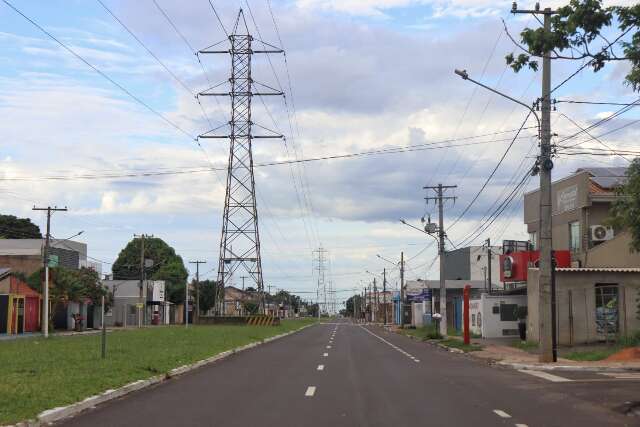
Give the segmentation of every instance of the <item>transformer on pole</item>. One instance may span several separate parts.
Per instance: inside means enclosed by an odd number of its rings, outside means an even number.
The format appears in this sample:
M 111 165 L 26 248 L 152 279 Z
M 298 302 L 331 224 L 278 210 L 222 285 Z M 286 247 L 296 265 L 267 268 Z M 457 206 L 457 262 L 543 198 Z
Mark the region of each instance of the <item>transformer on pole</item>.
M 253 53 L 283 53 L 283 50 L 260 40 L 263 49 L 254 51 L 252 44 L 256 39 L 250 33 L 242 9 L 240 9 L 233 28 L 227 39 L 199 51 L 198 54 L 231 54 L 231 75 L 229 79 L 200 92 L 197 96 L 229 96 L 231 100 L 231 119 L 228 124 L 229 132 L 225 134 L 217 133 L 224 125 L 200 135 L 199 138 L 226 138 L 230 140 L 230 144 L 225 197 L 219 255 L 217 303 L 215 309 L 217 314 L 224 314 L 224 288 L 229 278 L 238 270 L 253 282 L 260 296 L 260 311 L 264 313 L 264 288 L 262 270 L 254 174 L 253 167 L 252 140 L 262 138 L 284 138 L 281 134 L 259 125 L 261 129 L 268 132 L 264 135 L 253 135 L 252 130 L 251 102 L 254 96 L 284 95 L 282 91 L 277 90 L 253 80 L 251 70 Z M 231 87 L 226 93 L 220 89 L 225 83 Z M 229 46 L 228 50 L 222 50 L 221 45 L 228 41 Z

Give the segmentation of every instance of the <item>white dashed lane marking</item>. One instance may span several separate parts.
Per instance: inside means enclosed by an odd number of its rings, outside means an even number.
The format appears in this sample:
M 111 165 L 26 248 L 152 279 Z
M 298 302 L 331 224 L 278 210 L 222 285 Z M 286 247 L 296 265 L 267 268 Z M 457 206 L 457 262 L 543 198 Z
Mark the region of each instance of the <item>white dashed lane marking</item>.
M 515 424 L 515 427 L 529 427 L 525 424 Z
M 498 409 L 494 409 L 493 412 L 499 416 L 503 418 L 511 418 L 511 415 L 503 411 Z
M 421 361 L 415 357 L 397 346 L 374 333 L 372 332 L 368 329 L 362 326 L 360 326 L 363 330 L 377 338 L 391 347 L 409 358 L 415 362 L 418 363 Z
M 572 380 L 570 379 L 551 374 L 547 372 L 540 371 L 524 370 L 519 370 L 519 372 L 523 373 L 543 379 L 552 382 L 571 382 Z
M 306 391 L 305 394 L 306 397 L 313 397 L 315 393 L 316 389 L 316 387 L 314 386 L 309 386 Z
M 327 345 L 326 347 L 327 349 L 331 349 L 331 345 Z
M 323 355 L 323 357 L 328 357 L 328 353 L 326 351 Z
M 318 365 L 317 370 L 319 371 L 323 371 L 324 369 L 324 365 L 320 364 L 322 365 Z

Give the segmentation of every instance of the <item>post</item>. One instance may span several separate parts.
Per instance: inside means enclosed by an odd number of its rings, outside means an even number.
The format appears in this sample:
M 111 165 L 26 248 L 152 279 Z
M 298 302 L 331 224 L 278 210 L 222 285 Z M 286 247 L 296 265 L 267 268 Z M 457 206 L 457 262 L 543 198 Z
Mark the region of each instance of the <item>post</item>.
M 185 310 L 184 308 L 185 316 L 185 328 L 188 328 L 189 318 L 189 309 L 188 311 L 189 305 L 189 286 L 188 281 L 185 286 L 185 305 L 184 303 Z
M 492 286 L 492 256 L 491 241 L 488 237 L 486 241 L 487 245 L 487 270 L 488 288 L 489 294 L 491 294 Z
M 376 278 L 374 278 L 373 281 L 373 293 L 375 313 L 373 321 L 376 322 L 378 321 L 379 298 L 379 294 L 378 294 Z
M 143 233 L 140 237 L 141 241 L 140 267 L 140 278 L 139 293 L 138 316 L 138 327 L 141 327 L 143 322 L 141 317 L 145 314 L 144 297 L 144 279 L 145 263 L 144 259 L 145 255 L 145 236 Z
M 387 323 L 387 314 L 386 293 L 386 268 L 384 268 L 383 271 L 383 305 L 384 315 L 383 317 L 385 326 Z
M 557 362 L 557 312 L 556 289 L 556 271 L 555 273 L 556 264 L 555 251 L 552 250 L 551 279 L 551 317 L 552 329 L 551 333 L 552 339 L 552 356 L 553 362 Z M 605 326 L 606 328 L 606 321 Z
M 470 289 L 470 285 L 465 285 L 463 292 L 463 322 L 464 340 L 464 344 L 470 344 L 470 339 L 469 322 L 470 324 L 469 315 L 469 309 Z
M 103 294 L 101 298 L 102 321 L 102 327 L 101 348 L 101 354 L 103 359 L 106 358 L 106 335 L 105 314 L 105 297 Z
M 400 328 L 404 328 L 404 318 L 405 290 L 404 285 L 405 287 L 404 280 L 404 254 L 401 250 L 400 273 L 400 323 L 399 321 Z
M 199 323 L 199 317 L 200 313 L 199 308 L 199 290 L 200 286 L 199 275 L 199 265 L 207 263 L 204 261 L 195 260 L 197 261 L 189 261 L 190 264 L 196 264 L 196 285 L 195 283 L 196 298 L 194 316 L 194 323 Z M 243 291 L 244 289 L 244 275 L 243 277 Z
M 540 343 L 541 349 L 540 362 L 553 362 L 553 343 L 552 337 L 554 325 L 552 319 L 551 303 L 553 299 L 552 290 L 552 221 L 551 171 L 553 167 L 551 159 L 551 141 L 550 118 L 551 105 L 550 94 L 550 83 L 551 61 L 549 52 L 545 52 L 543 56 L 542 77 L 541 126 L 540 180 L 540 240 L 539 277 L 539 299 Z M 544 11 L 544 30 L 548 35 L 551 25 L 551 10 L 547 7 Z
M 45 240 L 44 257 L 43 261 L 44 265 L 44 272 L 45 276 L 43 294 L 42 326 L 44 338 L 48 338 L 49 334 L 49 263 L 50 241 L 51 234 L 50 231 L 50 225 L 52 212 L 63 212 L 69 210 L 66 208 L 57 208 L 57 206 L 44 208 L 38 208 L 34 206 L 32 210 L 37 211 L 47 211 L 47 226 Z

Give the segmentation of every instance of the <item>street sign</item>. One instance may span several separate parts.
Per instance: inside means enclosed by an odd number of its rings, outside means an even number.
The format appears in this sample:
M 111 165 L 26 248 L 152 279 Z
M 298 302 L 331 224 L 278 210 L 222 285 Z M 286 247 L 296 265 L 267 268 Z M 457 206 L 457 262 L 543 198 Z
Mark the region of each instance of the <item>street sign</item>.
M 144 306 L 144 304 L 142 303 L 136 303 L 136 307 L 139 309 L 142 309 Z

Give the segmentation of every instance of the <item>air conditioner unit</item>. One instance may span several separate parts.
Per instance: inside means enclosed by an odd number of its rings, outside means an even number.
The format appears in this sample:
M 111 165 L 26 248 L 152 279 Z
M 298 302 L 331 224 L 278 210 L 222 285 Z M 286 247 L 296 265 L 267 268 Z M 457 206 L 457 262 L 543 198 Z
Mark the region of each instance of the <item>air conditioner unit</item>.
M 614 237 L 614 232 L 612 227 L 601 225 L 594 225 L 590 227 L 591 233 L 591 240 L 594 242 L 598 242 L 610 240 Z

